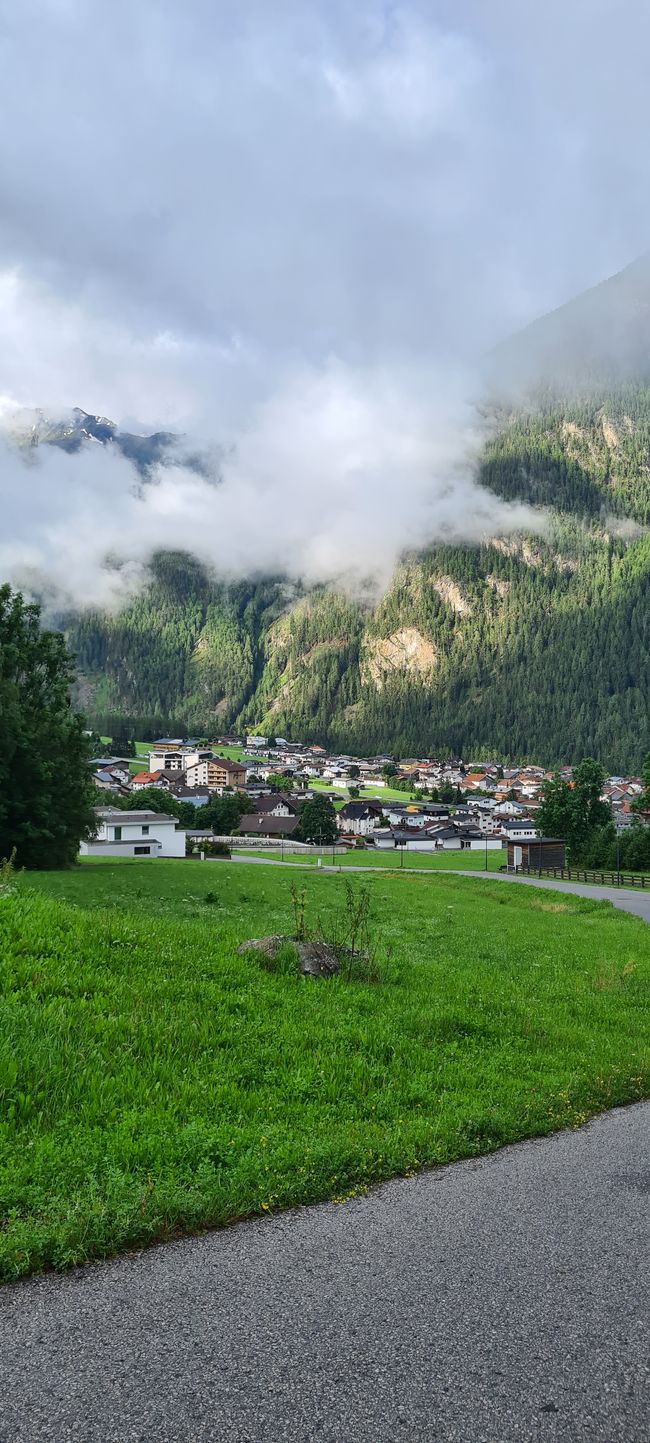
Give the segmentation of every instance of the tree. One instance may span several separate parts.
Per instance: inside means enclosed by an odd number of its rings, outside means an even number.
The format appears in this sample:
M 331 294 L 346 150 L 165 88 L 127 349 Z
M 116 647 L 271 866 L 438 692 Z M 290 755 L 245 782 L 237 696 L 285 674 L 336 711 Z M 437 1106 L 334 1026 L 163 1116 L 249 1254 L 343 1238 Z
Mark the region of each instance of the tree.
M 385 779 L 389 780 L 397 775 L 397 766 L 393 763 L 387 763 L 382 766 L 381 774 Z
M 640 775 L 645 790 L 632 802 L 632 808 L 633 812 L 650 810 L 650 751 L 645 756 Z
M 544 786 L 542 803 L 537 814 L 537 825 L 542 834 L 566 840 L 570 861 L 580 861 L 585 858 L 599 833 L 611 823 L 611 810 L 608 803 L 601 800 L 602 785 L 605 778 L 604 770 L 597 761 L 588 757 L 580 763 L 575 771 L 572 785 L 557 775 Z
M 603 767 L 594 758 L 586 758 L 580 762 L 574 773 L 574 794 L 576 815 L 584 829 L 586 839 L 597 829 L 608 825 L 611 820 L 611 807 L 607 801 L 602 800 L 601 794 L 606 775 Z
M 295 783 L 291 777 L 282 773 L 274 773 L 269 775 L 268 780 L 269 785 L 279 792 L 289 792 L 293 790 Z
M 230 835 L 238 829 L 242 817 L 249 809 L 250 803 L 248 798 L 239 793 L 213 795 L 206 806 L 196 809 L 196 827 L 200 829 L 211 827 L 217 835 Z
M 348 775 L 352 778 L 358 778 L 360 775 L 360 769 L 357 764 L 353 763 L 348 768 Z
M 90 752 L 82 715 L 71 710 L 70 691 L 74 676 L 73 664 L 62 635 L 40 629 L 40 607 L 25 604 L 23 597 L 6 586 L 0 587 L 0 858 L 10 856 L 15 847 L 17 864 L 27 868 L 58 868 L 75 862 L 80 841 L 94 825 L 93 801 L 94 791 L 88 767 Z
M 542 789 L 542 802 L 537 812 L 536 823 L 540 834 L 565 840 L 572 856 L 574 846 L 580 841 L 575 831 L 575 823 L 572 787 L 557 774 Z
M 360 790 L 358 786 L 354 785 L 350 785 L 348 788 L 349 797 L 352 799 L 358 798 L 360 794 Z
M 125 731 L 120 731 L 113 734 L 110 745 L 110 751 L 113 756 L 124 758 L 136 758 L 136 749 L 134 739 Z
M 306 842 L 330 844 L 336 841 L 338 833 L 336 822 L 336 811 L 328 797 L 316 795 L 312 800 L 304 802 L 300 808 L 298 828 L 294 834 L 297 839 Z

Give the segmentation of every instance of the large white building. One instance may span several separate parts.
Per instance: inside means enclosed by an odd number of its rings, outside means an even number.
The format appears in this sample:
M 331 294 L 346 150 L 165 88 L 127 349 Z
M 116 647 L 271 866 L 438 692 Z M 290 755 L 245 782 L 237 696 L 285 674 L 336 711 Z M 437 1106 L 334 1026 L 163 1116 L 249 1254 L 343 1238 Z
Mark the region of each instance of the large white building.
M 116 808 L 95 808 L 96 832 L 92 839 L 80 842 L 80 855 L 87 856 L 168 857 L 184 857 L 186 852 L 186 831 L 179 828 L 175 817 L 144 810 L 123 810 Z
M 182 771 L 203 761 L 212 760 L 213 754 L 212 749 L 200 749 L 180 745 L 172 747 L 159 746 L 149 751 L 149 771 L 154 772 L 159 770 L 176 771 Z

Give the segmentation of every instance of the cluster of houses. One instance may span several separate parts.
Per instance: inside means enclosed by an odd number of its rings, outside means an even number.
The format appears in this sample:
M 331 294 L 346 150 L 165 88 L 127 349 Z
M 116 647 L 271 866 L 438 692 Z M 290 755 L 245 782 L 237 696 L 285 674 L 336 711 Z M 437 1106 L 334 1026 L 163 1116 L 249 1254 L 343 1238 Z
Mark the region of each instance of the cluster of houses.
M 306 798 L 325 792 L 338 804 L 337 822 L 340 844 L 367 846 L 379 852 L 397 849 L 413 852 L 506 849 L 517 860 L 538 865 L 544 852 L 546 866 L 563 865 L 564 853 L 560 840 L 540 838 L 535 816 L 549 772 L 535 766 L 508 769 L 495 762 L 465 763 L 460 759 L 409 759 L 396 764 L 389 755 L 366 758 L 329 755 L 323 747 L 252 735 L 245 738 L 223 735 L 211 746 L 176 738 L 161 738 L 150 746 L 146 769 L 135 770 L 127 758 L 95 758 L 92 763 L 95 784 L 100 791 L 134 799 L 134 809 L 111 808 L 108 795 L 99 809 L 96 840 L 84 844 L 85 849 L 141 856 L 184 856 L 187 838 L 194 846 L 215 838 L 210 828 L 200 826 L 199 810 L 216 794 L 238 793 L 250 803 L 238 826 L 236 842 L 291 843 L 298 826 L 300 805 Z M 181 829 L 172 815 L 137 809 L 137 793 L 153 788 L 167 793 L 177 801 L 190 802 L 197 810 L 197 827 Z M 630 824 L 632 803 L 642 790 L 641 779 L 610 777 L 603 788 L 618 827 Z M 236 760 L 219 751 L 219 746 L 239 752 Z M 394 789 L 403 791 L 403 800 L 394 800 Z M 560 773 L 570 781 L 571 767 Z

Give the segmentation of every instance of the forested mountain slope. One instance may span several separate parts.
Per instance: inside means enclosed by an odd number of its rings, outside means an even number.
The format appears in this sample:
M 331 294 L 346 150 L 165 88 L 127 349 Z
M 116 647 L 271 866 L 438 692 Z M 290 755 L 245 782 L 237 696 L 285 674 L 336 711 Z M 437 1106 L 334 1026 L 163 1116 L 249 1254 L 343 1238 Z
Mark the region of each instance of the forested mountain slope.
M 497 537 L 479 548 L 437 546 L 403 560 L 386 595 L 373 607 L 320 588 L 309 593 L 279 577 L 227 586 L 209 577 L 193 558 L 178 554 L 157 555 L 152 562 L 150 586 L 118 615 L 89 614 L 62 619 L 80 664 L 80 696 L 92 721 L 108 732 L 127 717 L 137 733 L 158 728 L 204 732 L 247 725 L 360 751 L 495 753 L 553 763 L 595 754 L 613 771 L 635 769 L 650 743 L 650 257 L 646 256 L 500 346 L 486 362 L 486 445 L 479 469 L 481 482 L 500 496 L 543 507 L 548 523 L 543 536 Z M 128 454 L 146 485 L 149 469 L 181 444 L 186 464 L 202 465 L 183 442 L 164 434 L 146 439 L 124 435 L 102 418 L 75 411 L 61 431 L 40 419 L 38 439 L 73 450 L 93 440 Z
M 261 724 L 262 729 L 365 752 L 389 748 L 403 755 L 442 751 L 525 756 L 548 764 L 594 753 L 611 769 L 634 770 L 648 746 L 650 681 L 650 459 L 650 388 L 632 384 L 562 402 L 547 396 L 533 408 L 497 414 L 481 467 L 481 481 L 506 498 L 522 497 L 548 509 L 548 528 L 543 536 L 496 538 L 481 547 L 437 546 L 403 561 L 385 595 L 373 609 L 321 588 L 307 593 L 279 578 L 225 587 L 209 578 L 195 560 L 175 553 L 155 557 L 150 588 L 116 617 L 84 614 L 67 622 L 82 674 L 81 697 L 92 719 L 111 732 L 115 717 L 131 717 L 135 730 L 160 727 L 209 733 L 228 727 Z

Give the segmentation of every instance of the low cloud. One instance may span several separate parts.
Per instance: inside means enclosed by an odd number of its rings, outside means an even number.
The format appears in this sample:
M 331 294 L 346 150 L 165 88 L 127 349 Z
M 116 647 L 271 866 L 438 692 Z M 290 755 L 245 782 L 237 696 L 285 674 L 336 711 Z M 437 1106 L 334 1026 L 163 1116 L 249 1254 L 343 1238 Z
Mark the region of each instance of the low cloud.
M 130 463 L 113 449 L 90 442 L 73 457 L 46 445 L 20 452 L 7 441 L 0 459 L 7 502 L 0 552 L 0 572 L 22 587 L 48 594 L 60 604 L 116 605 L 142 583 L 151 554 L 162 547 L 191 551 L 222 578 L 281 573 L 294 578 L 380 591 L 401 554 L 437 540 L 477 542 L 491 535 L 542 527 L 541 514 L 526 506 L 506 504 L 477 484 L 474 474 L 480 436 L 467 400 L 468 378 L 353 371 L 332 361 L 323 371 L 300 371 L 256 411 L 222 454 L 218 473 L 208 479 L 181 465 L 159 465 L 144 486 Z
M 650 228 L 650 156 L 646 142 L 650 9 L 639 0 L 551 0 L 542 8 L 512 0 L 396 0 L 276 0 L 194 0 L 190 6 L 167 0 L 25 0 L 2 7 L 0 78 L 8 124 L 0 129 L 0 394 L 6 409 L 37 406 L 55 417 L 77 405 L 133 430 L 167 429 L 201 438 L 224 455 L 218 488 L 179 466 L 161 468 L 143 494 L 123 458 L 95 446 L 72 458 L 48 450 L 21 461 L 9 447 L 0 458 L 0 575 L 44 578 L 78 602 L 115 601 L 140 582 L 150 551 L 167 544 L 196 551 L 223 576 L 277 570 L 312 579 L 386 577 L 400 552 L 440 538 L 466 541 L 540 522 L 526 507 L 508 507 L 475 484 L 474 380 L 461 369 L 520 326 L 617 269 L 647 247 Z M 106 570 L 106 555 L 121 558 L 120 569 Z

